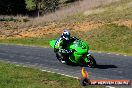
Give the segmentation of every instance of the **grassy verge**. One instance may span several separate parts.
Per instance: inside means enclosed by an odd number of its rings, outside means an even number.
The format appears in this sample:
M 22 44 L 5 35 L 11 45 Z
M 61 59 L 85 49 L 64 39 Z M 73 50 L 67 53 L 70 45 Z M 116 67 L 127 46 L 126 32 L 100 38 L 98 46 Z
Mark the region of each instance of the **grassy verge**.
M 82 87 L 81 87 L 79 81 L 76 79 L 71 78 L 63 76 L 56 74 L 51 73 L 43 72 L 39 70 L 30 68 L 22 67 L 15 66 L 14 64 L 9 64 L 4 62 L 0 62 L 0 88 L 84 88 Z M 102 86 L 101 87 L 99 86 L 92 86 L 90 87 L 91 86 L 85 88 L 106 88 Z
M 132 36 L 132 28 L 127 28 L 129 27 L 122 25 L 123 26 L 119 26 L 115 24 L 109 24 L 105 25 L 97 29 L 86 32 L 82 35 L 88 35 L 83 39 L 87 39 L 86 40 L 89 44 L 92 50 L 105 51 L 110 52 L 114 52 L 127 54 L 132 55 L 132 40 L 131 42 Z
M 0 40 L 0 43 L 5 44 L 13 44 L 24 45 L 37 46 L 49 46 L 49 40 L 47 40 L 43 38 L 18 38 L 14 39 L 9 39 L 3 40 L 5 39 Z

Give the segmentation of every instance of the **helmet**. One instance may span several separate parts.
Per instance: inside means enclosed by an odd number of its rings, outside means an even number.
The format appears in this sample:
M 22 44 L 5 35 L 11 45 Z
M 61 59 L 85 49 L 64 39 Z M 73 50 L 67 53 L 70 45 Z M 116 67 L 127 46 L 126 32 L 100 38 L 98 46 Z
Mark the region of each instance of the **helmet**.
M 66 30 L 64 30 L 63 34 L 62 32 L 62 36 L 65 40 L 69 40 L 70 38 L 70 32 Z

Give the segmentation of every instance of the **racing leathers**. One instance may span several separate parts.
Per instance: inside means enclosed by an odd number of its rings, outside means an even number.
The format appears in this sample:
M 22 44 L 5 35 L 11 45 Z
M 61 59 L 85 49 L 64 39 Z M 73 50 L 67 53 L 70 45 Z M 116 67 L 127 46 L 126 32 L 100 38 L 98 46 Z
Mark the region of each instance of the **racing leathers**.
M 57 40 L 54 47 L 54 51 L 56 52 L 57 59 L 58 57 L 62 57 L 59 59 L 66 61 L 67 62 L 69 58 L 69 56 L 75 51 L 71 50 L 68 50 L 67 47 L 75 38 L 76 37 L 70 37 L 70 39 L 68 40 L 63 39 L 63 38 L 61 35 Z

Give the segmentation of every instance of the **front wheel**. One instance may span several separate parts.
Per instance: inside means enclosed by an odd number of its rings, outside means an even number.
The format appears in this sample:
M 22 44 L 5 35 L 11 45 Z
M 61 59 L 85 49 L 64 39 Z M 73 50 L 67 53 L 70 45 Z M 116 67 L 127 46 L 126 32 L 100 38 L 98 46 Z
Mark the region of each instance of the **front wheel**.
M 62 58 L 63 59 L 61 55 L 58 53 L 56 53 L 56 57 L 61 63 Z
M 62 60 L 66 58 L 61 55 L 62 54 L 56 53 L 56 57 L 62 64 Z M 69 60 L 70 59 L 66 60 L 66 64 L 69 65 L 74 64 Z
M 94 56 L 89 55 L 88 57 L 87 55 L 87 60 L 88 58 L 90 62 L 87 62 L 86 65 L 91 68 L 94 68 L 96 66 L 96 62 L 94 58 L 92 57 Z

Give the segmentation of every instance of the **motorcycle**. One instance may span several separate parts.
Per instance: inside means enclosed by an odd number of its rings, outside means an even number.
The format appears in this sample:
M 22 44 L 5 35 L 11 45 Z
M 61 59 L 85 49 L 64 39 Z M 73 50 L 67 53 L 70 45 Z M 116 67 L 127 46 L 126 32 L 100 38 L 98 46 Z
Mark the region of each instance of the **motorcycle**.
M 76 38 L 75 40 L 70 43 L 67 47 L 68 50 L 73 50 L 74 51 L 69 57 L 68 63 L 67 64 L 71 63 L 69 64 L 75 64 L 83 66 L 87 66 L 91 68 L 94 68 L 96 66 L 96 62 L 94 58 L 88 51 L 89 51 L 89 47 L 87 43 L 81 40 Z M 52 40 L 50 41 L 50 45 L 53 49 L 56 42 L 56 40 Z M 61 60 L 58 58 L 63 58 L 59 56 L 61 55 L 58 55 L 56 52 L 56 56 L 59 61 Z

